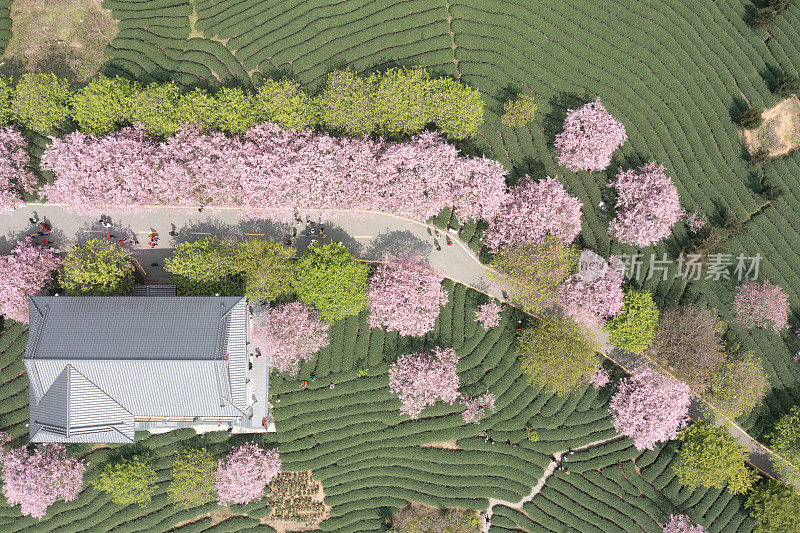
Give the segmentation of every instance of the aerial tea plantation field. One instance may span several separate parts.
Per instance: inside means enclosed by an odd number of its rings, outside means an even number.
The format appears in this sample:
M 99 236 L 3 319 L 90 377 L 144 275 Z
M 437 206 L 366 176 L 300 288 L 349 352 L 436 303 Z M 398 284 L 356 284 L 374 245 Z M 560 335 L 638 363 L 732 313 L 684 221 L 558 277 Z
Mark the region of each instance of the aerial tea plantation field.
M 637 0 L 615 0 L 600 3 L 586 0 L 527 1 L 483 1 L 297 0 L 106 0 L 105 4 L 119 20 L 120 31 L 108 51 L 107 71 L 146 80 L 173 79 L 187 86 L 251 85 L 266 76 L 287 76 L 297 79 L 312 93 L 321 87 L 329 70 L 348 66 L 362 73 L 393 65 L 422 65 L 437 74 L 455 76 L 481 90 L 486 104 L 485 123 L 476 138 L 462 147 L 500 160 L 509 171 L 510 183 L 525 174 L 562 176 L 570 192 L 585 203 L 581 244 L 604 255 L 636 251 L 611 241 L 606 232 L 609 217 L 607 182 L 618 170 L 652 160 L 663 163 L 677 184 L 684 207 L 701 212 L 718 226 L 730 212 L 745 224 L 746 233 L 731 240 L 725 253 L 762 256 L 761 275 L 789 291 L 793 308 L 799 309 L 800 206 L 795 185 L 800 170 L 798 154 L 776 160 L 767 171 L 769 182 L 785 193 L 772 203 L 757 194 L 757 174 L 747 165 L 733 118 L 748 104 L 770 106 L 778 101 L 768 88 L 779 71 L 795 76 L 800 62 L 800 6 L 785 11 L 769 34 L 750 28 L 753 4 L 746 0 Z M 626 127 L 629 139 L 606 172 L 572 173 L 556 164 L 552 142 L 567 110 L 597 96 Z M 781 340 L 761 331 L 754 336 L 734 328 L 731 340 L 761 355 L 774 388 L 764 405 L 739 422 L 752 434 L 760 438 L 789 406 L 800 401 L 800 371 L 791 359 L 799 344 L 788 331 Z M 725 319 L 735 281 L 690 282 L 656 277 L 641 283 L 655 291 L 660 306 L 697 302 L 719 308 Z M 509 128 L 499 121 L 503 101 L 518 91 L 535 95 L 538 118 L 526 126 Z M 647 275 L 650 252 L 675 259 L 689 237 L 679 223 L 673 237 L 646 251 L 642 279 Z M 790 324 L 794 330 L 799 323 L 794 315 Z
M 322 531 L 381 531 L 384 516 L 396 514 L 409 500 L 437 507 L 487 509 L 490 497 L 514 503 L 529 495 L 548 465 L 552 453 L 598 443 L 572 456 L 571 473 L 556 472 L 522 511 L 496 505 L 492 531 L 520 528 L 529 531 L 659 531 L 669 515 L 684 512 L 713 532 L 752 531 L 741 497 L 733 497 L 726 491 L 701 489 L 691 492 L 677 482 L 671 467 L 676 455 L 674 444 L 641 454 L 629 439 L 617 437 L 607 410 L 610 387 L 596 391 L 591 385 L 559 398 L 529 385 L 514 355 L 516 328 L 523 314 L 506 308 L 501 325 L 486 332 L 474 319 L 477 305 L 487 300 L 483 294 L 445 280 L 450 300 L 437 321 L 435 331 L 415 340 L 368 328 L 365 313 L 334 323 L 330 331 L 331 344 L 302 368 L 299 377 L 272 378 L 273 411 L 278 431 L 258 441 L 279 447 L 284 471 L 313 471 L 314 479 L 322 483 L 332 516 L 321 524 Z M 176 509 L 167 496 L 174 453 L 185 447 L 205 446 L 218 457 L 247 436 L 229 437 L 225 431 L 198 436 L 190 429 L 152 436 L 140 435 L 136 448 L 154 456 L 159 476 L 158 490 L 148 507 L 120 506 L 87 484 L 98 475 L 98 467 L 122 450 L 73 446 L 71 452 L 90 461 L 84 490 L 75 501 L 54 503 L 41 522 L 29 517 L 20 518 L 18 509 L 0 503 L 0 527 L 4 531 L 167 531 L 175 525 L 215 511 L 216 502 L 184 510 Z M 399 413 L 400 403 L 388 388 L 387 366 L 400 354 L 433 348 L 453 346 L 461 357 L 458 366 L 462 392 L 475 396 L 488 389 L 497 396 L 496 411 L 477 424 L 464 424 L 459 405 L 439 404 L 425 409 L 417 421 Z M 0 428 L 21 440 L 27 433 L 27 380 L 18 364 L 26 339 L 26 328 L 8 321 L 2 335 L 2 388 Z M 267 501 L 231 508 L 237 516 L 214 525 L 208 517 L 180 527 L 176 531 L 271 531 L 257 521 L 271 512 Z M 301 389 L 299 382 L 315 373 L 309 389 Z M 526 428 L 536 432 L 539 441 L 529 440 Z M 480 432 L 485 430 L 495 443 L 486 443 Z

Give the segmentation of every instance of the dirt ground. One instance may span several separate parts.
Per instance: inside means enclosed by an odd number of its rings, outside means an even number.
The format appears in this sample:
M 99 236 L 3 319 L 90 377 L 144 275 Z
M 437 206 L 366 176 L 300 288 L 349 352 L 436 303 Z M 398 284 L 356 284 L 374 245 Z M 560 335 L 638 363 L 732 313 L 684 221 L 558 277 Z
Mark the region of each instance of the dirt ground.
M 17 77 L 25 72 L 51 72 L 73 81 L 84 81 L 90 79 L 103 65 L 105 49 L 117 33 L 117 21 L 111 18 L 111 11 L 100 7 L 103 0 L 15 0 L 11 5 L 12 37 L 0 63 L 0 74 Z
M 423 444 L 422 443 L 421 447 L 433 447 L 453 450 L 457 450 L 459 449 L 457 445 L 456 440 L 449 440 L 451 441 L 434 442 Z
M 775 106 L 763 111 L 763 125 L 753 130 L 742 130 L 740 133 L 747 149 L 751 155 L 759 149 L 766 149 L 771 157 L 777 157 L 786 154 L 800 146 L 800 100 L 796 95 L 782 101 Z

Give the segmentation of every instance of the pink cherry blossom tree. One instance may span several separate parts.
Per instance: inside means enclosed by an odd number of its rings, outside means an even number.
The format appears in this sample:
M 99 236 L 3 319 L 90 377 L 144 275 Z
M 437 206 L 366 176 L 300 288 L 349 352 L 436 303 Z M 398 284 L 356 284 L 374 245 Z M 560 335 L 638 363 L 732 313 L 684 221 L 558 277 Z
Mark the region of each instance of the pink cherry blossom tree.
M 585 170 L 589 171 L 605 169 L 610 163 L 613 152 L 627 140 L 625 129 L 621 122 L 617 121 L 606 111 L 599 98 L 594 102 L 588 103 L 574 110 L 569 110 L 565 119 L 563 131 L 556 136 L 554 144 L 558 152 L 559 164 L 563 165 L 573 171 Z
M 582 203 L 576 198 L 568 195 L 560 181 L 550 177 L 536 182 L 526 175 L 520 183 L 511 189 L 505 202 L 500 206 L 499 213 L 489 221 L 489 226 L 485 232 L 484 241 L 491 250 L 497 251 L 515 244 L 539 244 L 544 234 L 553 234 L 565 244 L 571 243 L 580 232 Z
M 707 533 L 707 530 L 702 526 L 693 524 L 689 516 L 684 514 L 679 515 L 671 515 L 663 530 L 664 533 Z
M 738 287 L 734 300 L 735 319 L 743 328 L 770 327 L 778 334 L 788 326 L 789 303 L 787 294 L 782 288 L 767 281 L 762 282 L 750 281 Z
M 75 499 L 83 486 L 83 476 L 86 466 L 82 461 L 69 457 L 63 444 L 38 444 L 33 454 L 25 446 L 7 451 L 0 452 L 0 460 L 2 467 L 3 494 L 10 505 L 19 504 L 23 515 L 41 519 L 49 506 L 58 500 L 71 501 Z M 0 448 L 10 440 L 6 434 L 0 434 Z
M 441 284 L 444 275 L 419 255 L 409 254 L 399 254 L 385 258 L 386 262 L 379 265 L 369 280 L 367 287 L 369 318 L 370 327 L 396 331 L 402 335 L 421 336 L 434 328 L 435 322 L 443 306 L 447 304 L 448 296 Z
M 462 395 L 461 402 L 465 407 L 462 416 L 465 423 L 473 423 L 478 424 L 484 417 L 487 411 L 495 412 L 495 403 L 496 399 L 493 393 L 487 390 L 483 395 L 473 398 L 467 397 Z
M 53 272 L 57 270 L 61 262 L 51 249 L 45 248 L 33 242 L 32 238 L 28 237 L 24 240 L 19 242 L 11 251 L 10 255 L 0 256 L 0 292 L 3 296 L 0 300 L 0 313 L 8 319 L 28 323 L 28 296 L 36 295 L 40 293 L 50 285 Z
M 30 159 L 26 151 L 27 143 L 18 130 L 12 126 L 0 128 L 0 213 L 12 210 L 23 201 L 22 192 L 33 193 L 37 180 L 28 168 Z
M 111 209 L 116 211 L 137 210 L 154 204 L 244 206 L 249 216 L 285 220 L 296 209 L 315 218 L 326 217 L 325 210 L 374 210 L 425 221 L 447 207 L 455 207 L 461 220 L 495 217 L 506 194 L 504 168 L 492 159 L 464 157 L 437 133 L 423 132 L 400 144 L 365 138 L 339 138 L 311 131 L 284 130 L 267 122 L 251 128 L 243 135 L 228 136 L 218 132 L 205 133 L 195 126 L 186 126 L 162 143 L 149 136 L 141 126 L 125 128 L 100 138 L 76 132 L 54 139 L 42 157 L 42 168 L 54 172 L 55 182 L 42 188 L 50 202 L 65 203 L 78 212 L 92 214 Z
M 282 465 L 277 448 L 269 450 L 265 450 L 256 444 L 248 443 L 234 448 L 224 457 L 218 460 L 218 467 L 215 474 L 215 485 L 220 505 L 243 504 L 252 502 L 261 499 L 266 486 L 274 476 L 281 472 Z
M 389 383 L 391 392 L 397 393 L 402 404 L 400 412 L 416 419 L 425 407 L 434 404 L 439 400 L 452 404 L 461 396 L 458 390 L 460 383 L 456 368 L 459 358 L 453 348 L 443 348 L 435 347 L 433 353 L 409 354 L 401 356 L 389 367 Z
M 480 306 L 479 307 L 476 313 L 476 321 L 480 323 L 486 330 L 499 326 L 501 319 L 502 307 L 495 299 Z
M 250 337 L 264 352 L 272 369 L 295 375 L 299 370 L 300 362 L 310 361 L 314 354 L 329 344 L 328 333 L 329 324 L 318 316 L 313 308 L 298 302 L 291 302 L 253 314 Z
M 699 232 L 708 224 L 708 220 L 705 216 L 698 212 L 691 212 L 686 214 L 686 218 L 685 222 L 690 232 L 695 233 Z
M 566 279 L 561 288 L 560 292 L 564 313 L 580 323 L 602 326 L 605 320 L 621 313 L 624 306 L 624 292 L 622 288 L 624 267 L 619 259 L 613 256 L 607 262 L 593 252 L 586 250 L 582 253 L 580 264 L 592 263 L 591 268 L 586 270 L 582 270 Z
M 617 390 L 611 399 L 609 407 L 616 430 L 633 439 L 637 450 L 653 449 L 656 443 L 676 438 L 678 429 L 688 422 L 688 411 L 691 399 L 689 386 L 668 376 L 663 376 L 646 368 L 622 380 L 619 384 Z
M 649 246 L 670 235 L 671 227 L 682 218 L 683 213 L 677 189 L 672 181 L 666 174 L 663 166 L 650 162 L 636 169 L 621 171 L 609 186 L 614 188 L 617 196 L 616 207 L 616 216 L 609 226 L 610 234 L 622 243 L 640 247 Z
M 610 381 L 610 374 L 605 368 L 601 366 L 596 371 L 588 380 L 591 385 L 597 390 L 607 385 Z

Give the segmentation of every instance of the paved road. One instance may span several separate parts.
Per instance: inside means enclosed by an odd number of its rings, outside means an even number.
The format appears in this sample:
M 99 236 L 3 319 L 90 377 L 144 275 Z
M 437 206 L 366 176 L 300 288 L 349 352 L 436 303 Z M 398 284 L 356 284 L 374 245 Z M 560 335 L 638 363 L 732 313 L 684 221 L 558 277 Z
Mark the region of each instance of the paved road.
M 139 244 L 128 243 L 145 272 L 146 280 L 153 282 L 167 281 L 162 262 L 177 243 L 194 240 L 212 235 L 228 239 L 259 238 L 285 242 L 297 229 L 299 236 L 292 241 L 300 254 L 312 238 L 302 236 L 306 229 L 321 226 L 315 223 L 295 225 L 243 219 L 238 209 L 206 207 L 201 213 L 196 209 L 160 207 L 138 214 L 121 216 L 111 215 L 112 228 L 106 229 L 99 224 L 99 217 L 78 216 L 57 205 L 30 204 L 14 212 L 0 215 L 0 253 L 6 254 L 23 236 L 36 232 L 27 219 L 35 213 L 39 219 L 50 222 L 53 229 L 49 239 L 61 253 L 77 243 L 93 238 L 105 238 L 107 233 L 114 235 L 114 240 L 138 238 Z M 368 260 L 379 260 L 384 254 L 402 251 L 412 251 L 426 257 L 433 266 L 442 270 L 447 277 L 502 299 L 502 285 L 488 276 L 489 270 L 461 240 L 430 225 L 386 214 L 374 213 L 340 212 L 334 223 L 324 222 L 324 242 L 340 242 L 356 256 Z M 734 422 L 717 416 L 716 422 L 726 427 L 748 449 L 751 463 L 763 472 L 774 475 L 770 457 L 773 453 L 752 438 Z M 629 372 L 651 363 L 641 356 L 622 352 L 609 345 L 607 335 L 596 327 L 593 332 L 599 342 L 601 351 Z M 691 417 L 697 419 L 705 417 L 701 404 L 696 401 L 692 404 Z M 152 248 L 148 245 L 150 233 L 158 234 L 157 245 Z M 448 236 L 452 244 L 447 244 Z

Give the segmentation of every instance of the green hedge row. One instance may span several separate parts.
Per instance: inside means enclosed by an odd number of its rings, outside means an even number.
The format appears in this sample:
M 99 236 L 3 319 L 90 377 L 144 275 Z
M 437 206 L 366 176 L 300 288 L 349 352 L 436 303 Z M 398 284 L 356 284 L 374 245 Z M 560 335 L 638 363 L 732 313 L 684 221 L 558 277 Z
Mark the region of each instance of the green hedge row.
M 463 139 L 473 136 L 482 122 L 484 105 L 479 92 L 458 81 L 447 78 L 432 78 L 424 68 L 395 68 L 361 77 L 349 70 L 332 71 L 321 93 L 313 97 L 304 91 L 298 82 L 285 78 L 279 80 L 267 79 L 255 90 L 240 86 L 224 87 L 215 93 L 198 87 L 188 92 L 174 82 L 143 84 L 120 77 L 98 77 L 79 88 L 72 89 L 67 81 L 50 74 L 25 73 L 13 88 L 5 81 L 0 81 L 0 124 L 13 122 L 44 135 L 69 127 L 72 120 L 83 133 L 97 135 L 106 134 L 125 125 L 140 123 L 152 134 L 161 137 L 173 135 L 184 122 L 232 133 L 242 133 L 252 125 L 270 121 L 289 129 L 308 130 L 319 128 L 348 135 L 372 134 L 400 136 L 418 132 L 431 123 L 450 138 Z M 247 76 L 239 67 L 231 81 Z M 459 103 L 450 111 L 443 105 L 454 101 Z M 169 47 L 172 39 L 166 38 L 160 46 Z M 213 56 L 200 50 L 204 58 Z

